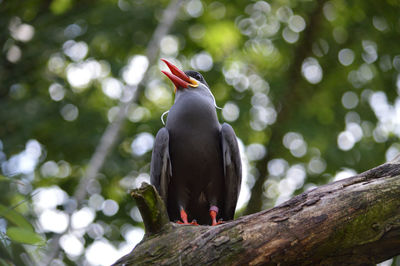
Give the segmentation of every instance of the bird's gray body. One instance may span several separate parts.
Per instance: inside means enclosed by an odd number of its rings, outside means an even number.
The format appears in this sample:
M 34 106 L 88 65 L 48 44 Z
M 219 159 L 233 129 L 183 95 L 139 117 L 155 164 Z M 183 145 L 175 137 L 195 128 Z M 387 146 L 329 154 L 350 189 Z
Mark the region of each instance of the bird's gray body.
M 170 109 L 165 128 L 160 129 L 157 135 L 153 152 L 151 168 L 151 181 L 156 187 L 166 204 L 169 217 L 171 221 L 179 220 L 182 207 L 187 212 L 189 220 L 196 219 L 199 224 L 209 224 L 211 220 L 209 213 L 210 206 L 217 206 L 220 212 L 218 217 L 224 220 L 232 220 L 239 192 L 241 179 L 241 171 L 240 158 L 235 135 L 232 128 L 227 124 L 219 125 L 213 98 L 206 85 L 201 84 L 196 88 L 181 89 L 177 91 L 174 105 Z

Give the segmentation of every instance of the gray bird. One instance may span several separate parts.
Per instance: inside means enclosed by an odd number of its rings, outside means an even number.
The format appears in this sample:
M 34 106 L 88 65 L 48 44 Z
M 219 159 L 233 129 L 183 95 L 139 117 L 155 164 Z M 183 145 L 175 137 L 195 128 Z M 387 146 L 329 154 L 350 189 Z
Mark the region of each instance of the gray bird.
M 183 224 L 208 224 L 215 225 L 233 219 L 241 184 L 241 177 L 242 173 L 240 155 L 235 133 L 231 126 L 226 123 L 220 124 L 217 117 L 215 99 L 202 75 L 195 71 L 183 71 L 164 59 L 160 59 L 166 63 L 172 73 L 161 71 L 175 84 L 175 101 L 168 114 L 166 126 L 158 131 L 155 141 L 152 157 L 150 174 L 152 183 L 156 188 L 165 203 L 170 220 Z

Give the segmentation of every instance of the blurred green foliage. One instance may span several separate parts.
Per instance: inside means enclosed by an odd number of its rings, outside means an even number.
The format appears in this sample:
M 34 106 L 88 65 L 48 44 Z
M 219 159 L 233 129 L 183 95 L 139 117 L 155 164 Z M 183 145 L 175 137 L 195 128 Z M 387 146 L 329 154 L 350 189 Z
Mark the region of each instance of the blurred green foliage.
M 160 115 L 173 104 L 173 87 L 160 73 L 161 63 L 147 67 L 148 78 L 138 101 L 130 106 L 117 145 L 109 155 L 97 179 L 89 184 L 87 200 L 77 203 L 74 194 L 105 129 L 115 118 L 120 101 L 128 101 L 140 80 L 140 61 L 169 1 L 121 0 L 117 1 L 29 0 L 23 2 L 3 0 L 0 4 L 1 44 L 3 55 L 0 59 L 0 159 L 2 175 L 0 179 L 0 231 L 5 260 L 19 265 L 28 261 L 44 263 L 51 254 L 52 240 L 61 242 L 60 252 L 55 253 L 56 265 L 92 263 L 88 250 L 101 240 L 119 251 L 133 240 L 129 233 L 142 226 L 137 210 L 127 191 L 148 177 L 152 138 L 162 126 Z M 272 206 L 308 189 L 347 175 L 364 171 L 394 157 L 400 151 L 400 49 L 399 42 L 400 22 L 398 1 L 308 1 L 304 0 L 248 1 L 211 1 L 185 0 L 171 31 L 161 41 L 160 57 L 169 58 L 185 69 L 197 69 L 204 75 L 223 111 L 217 111 L 221 121 L 231 123 L 242 143 L 247 159 L 247 190 L 252 193 L 249 207 L 241 209 L 239 213 L 248 213 Z M 43 219 L 59 215 L 63 222 L 78 206 L 85 209 L 90 222 L 81 228 L 73 223 L 59 231 L 47 227 Z M 55 193 L 54 202 L 38 201 L 46 187 Z M 47 239 L 46 246 L 24 246 L 17 243 L 22 238 L 32 245 Z M 72 239 L 83 249 L 71 250 L 71 244 L 65 239 Z M 50 210 L 53 216 L 44 216 Z

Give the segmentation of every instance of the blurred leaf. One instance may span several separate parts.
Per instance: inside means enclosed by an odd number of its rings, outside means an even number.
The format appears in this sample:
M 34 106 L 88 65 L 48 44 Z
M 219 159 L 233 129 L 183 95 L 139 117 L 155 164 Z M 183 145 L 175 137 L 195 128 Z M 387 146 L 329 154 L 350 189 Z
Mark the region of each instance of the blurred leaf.
M 21 228 L 28 230 L 33 231 L 33 226 L 26 220 L 24 216 L 14 210 L 9 208 L 5 206 L 0 204 L 0 216 L 3 217 L 10 222 L 15 225 Z
M 8 261 L 4 259 L 0 258 L 0 265 L 3 266 L 10 266 L 15 265 L 9 261 Z
M 44 245 L 45 243 L 45 239 L 44 239 L 38 234 L 31 230 L 26 229 L 17 227 L 9 227 L 7 230 L 7 235 L 11 240 L 22 243 L 26 244 L 35 245 Z
M 70 9 L 73 3 L 73 0 L 53 0 L 50 6 L 51 11 L 55 14 L 61 14 L 65 12 L 69 9 Z
M 0 175 L 0 182 L 7 182 L 11 181 L 11 179 L 6 177 L 2 175 Z
M 240 34 L 235 26 L 233 22 L 227 21 L 223 21 L 211 25 L 207 28 L 206 33 L 204 37 L 204 45 L 206 49 L 207 49 L 215 56 L 219 59 L 224 56 L 225 56 L 235 50 L 239 44 L 240 38 L 241 40 Z
M 22 185 L 24 185 L 24 183 L 17 179 L 11 178 L 1 175 L 0 176 L 0 182 L 5 182 L 16 183 Z

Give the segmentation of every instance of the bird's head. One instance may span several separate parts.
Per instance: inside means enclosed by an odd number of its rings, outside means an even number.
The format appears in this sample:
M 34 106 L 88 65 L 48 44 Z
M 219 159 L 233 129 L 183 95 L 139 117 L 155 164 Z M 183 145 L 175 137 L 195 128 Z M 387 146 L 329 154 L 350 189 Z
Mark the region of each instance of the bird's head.
M 171 63 L 164 59 L 160 59 L 166 63 L 171 72 L 171 73 L 164 71 L 160 71 L 164 74 L 172 81 L 175 86 L 175 94 L 177 90 L 194 89 L 207 97 L 209 97 L 213 104 L 216 109 L 222 109 L 217 106 L 215 98 L 210 89 L 207 83 L 201 74 L 198 72 L 190 70 L 188 71 L 183 71 Z M 170 111 L 168 110 L 161 115 L 161 120 L 165 126 L 163 117 Z
M 166 63 L 171 72 L 171 73 L 164 71 L 160 71 L 164 74 L 174 83 L 175 87 L 175 94 L 178 89 L 196 88 L 200 86 L 206 86 L 208 89 L 208 85 L 202 75 L 198 72 L 190 70 L 188 71 L 183 71 L 165 59 L 161 59 L 162 61 Z

